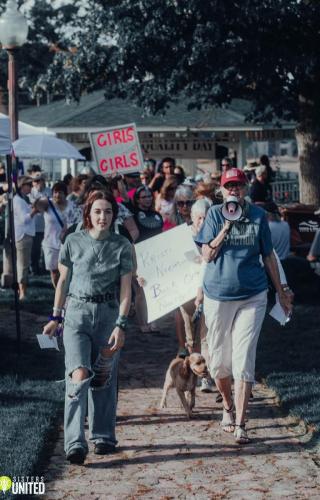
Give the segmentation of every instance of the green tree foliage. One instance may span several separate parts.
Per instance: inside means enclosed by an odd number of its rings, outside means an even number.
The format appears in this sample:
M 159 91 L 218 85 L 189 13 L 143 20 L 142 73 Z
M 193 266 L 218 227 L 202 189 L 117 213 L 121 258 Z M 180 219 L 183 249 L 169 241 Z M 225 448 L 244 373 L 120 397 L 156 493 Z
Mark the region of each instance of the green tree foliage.
M 47 91 L 46 81 L 43 75 L 46 73 L 48 67 L 52 62 L 57 51 L 66 49 L 68 45 L 66 39 L 66 26 L 71 26 L 78 12 L 80 0 L 76 0 L 69 5 L 62 5 L 55 7 L 53 2 L 46 0 L 36 0 L 31 8 L 23 11 L 28 21 L 29 27 L 28 39 L 26 44 L 20 49 L 17 55 L 19 67 L 19 81 L 20 93 L 24 90 L 24 100 L 29 98 L 33 99 L 37 96 L 45 95 Z M 1 66 L 0 77 L 0 87 L 6 90 L 7 72 L 7 57 L 6 53 L 3 49 L 0 53 L 0 62 Z M 0 0 L 0 8 L 1 14 L 5 9 L 6 0 Z M 70 28 L 68 35 L 72 34 Z
M 261 121 L 294 120 L 297 124 L 297 135 L 301 165 L 302 200 L 320 204 L 320 91 L 320 60 L 319 56 L 320 36 L 320 9 L 318 0 L 89 0 L 86 11 L 82 13 L 68 45 L 77 50 L 56 54 L 45 81 L 56 93 L 65 89 L 68 96 L 79 100 L 83 92 L 104 87 L 107 97 L 124 97 L 136 102 L 152 113 L 164 110 L 174 100 L 188 99 L 191 107 L 223 106 L 235 98 L 247 99 L 253 104 L 247 119 Z
M 184 95 L 191 99 L 191 104 L 198 107 L 204 104 L 222 105 L 235 97 L 249 98 L 254 104 L 253 112 L 256 119 L 271 119 L 275 117 L 296 120 L 300 117 L 297 104 L 300 94 L 310 96 L 320 104 L 315 77 L 319 69 L 318 49 L 319 45 L 320 11 L 316 2 L 300 2 L 296 0 L 238 0 L 127 0 L 106 2 L 97 0 L 89 2 L 87 14 L 81 19 L 79 29 L 72 42 L 77 48 L 77 52 L 69 63 L 78 73 L 79 80 L 75 87 L 70 86 L 74 97 L 79 97 L 82 91 L 103 84 L 108 95 L 130 97 L 154 112 L 164 108 L 171 101 Z M 61 53 L 56 65 L 63 64 Z M 61 81 L 66 77 L 61 73 Z M 70 57 L 64 53 L 64 59 Z

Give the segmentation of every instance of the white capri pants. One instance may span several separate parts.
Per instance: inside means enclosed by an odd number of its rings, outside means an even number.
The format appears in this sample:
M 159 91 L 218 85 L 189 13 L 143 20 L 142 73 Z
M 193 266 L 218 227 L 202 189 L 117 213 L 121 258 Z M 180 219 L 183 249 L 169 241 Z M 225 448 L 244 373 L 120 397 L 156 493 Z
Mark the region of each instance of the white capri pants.
M 217 301 L 204 296 L 204 309 L 205 319 L 208 331 L 207 336 L 209 355 L 209 367 L 212 378 L 221 379 L 232 375 L 235 380 L 241 380 L 249 382 L 254 382 L 255 378 L 255 364 L 257 344 L 267 305 L 267 292 L 266 290 L 247 299 L 232 301 Z
M 33 239 L 33 236 L 28 235 L 24 235 L 22 239 L 16 242 L 17 271 L 17 279 L 18 283 L 23 284 L 27 284 L 28 280 L 28 274 L 29 268 L 31 261 L 31 255 Z
M 45 246 L 43 246 L 43 250 L 46 270 L 50 271 L 54 271 L 58 270 L 58 266 L 59 254 L 60 250 L 58 249 L 52 248 Z

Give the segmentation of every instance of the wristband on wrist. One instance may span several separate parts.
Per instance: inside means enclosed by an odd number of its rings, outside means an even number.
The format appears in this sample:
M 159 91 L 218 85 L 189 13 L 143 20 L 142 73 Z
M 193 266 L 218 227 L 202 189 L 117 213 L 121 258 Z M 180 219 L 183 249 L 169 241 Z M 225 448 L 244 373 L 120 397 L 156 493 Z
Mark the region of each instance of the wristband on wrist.
M 51 321 L 57 321 L 59 323 L 63 322 L 63 318 L 64 317 L 60 316 L 51 315 L 47 318 Z
M 284 285 L 281 285 L 281 288 L 283 292 L 285 292 L 290 291 L 290 287 L 286 284 L 282 284 Z
M 62 308 L 53 307 L 53 315 L 56 315 L 56 313 L 61 314 L 63 310 Z
M 115 323 L 115 327 L 116 326 L 120 328 L 124 331 L 126 331 L 127 326 L 128 322 L 128 317 L 123 315 L 119 315 Z

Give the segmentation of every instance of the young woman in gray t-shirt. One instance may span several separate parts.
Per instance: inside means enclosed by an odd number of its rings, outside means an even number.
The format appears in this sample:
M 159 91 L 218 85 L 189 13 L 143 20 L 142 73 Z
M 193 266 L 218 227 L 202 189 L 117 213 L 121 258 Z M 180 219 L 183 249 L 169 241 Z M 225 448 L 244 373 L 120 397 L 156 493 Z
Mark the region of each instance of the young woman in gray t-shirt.
M 95 443 L 94 454 L 105 454 L 114 451 L 116 443 L 115 430 L 117 395 L 117 373 L 120 350 L 124 344 L 127 317 L 131 302 L 132 254 L 132 247 L 126 238 L 116 234 L 111 230 L 114 221 L 117 216 L 117 203 L 109 192 L 95 191 L 89 195 L 84 208 L 84 230 L 69 235 L 60 251 L 59 264 L 60 275 L 55 295 L 53 314 L 44 329 L 43 333 L 51 336 L 55 334 L 62 319 L 62 311 L 68 294 L 68 302 L 65 314 L 63 339 L 65 348 L 66 378 L 65 417 L 65 450 L 67 458 L 71 463 L 82 464 L 88 452 L 88 447 L 84 430 L 85 419 L 88 408 L 90 439 Z M 120 291 L 120 305 L 116 298 Z

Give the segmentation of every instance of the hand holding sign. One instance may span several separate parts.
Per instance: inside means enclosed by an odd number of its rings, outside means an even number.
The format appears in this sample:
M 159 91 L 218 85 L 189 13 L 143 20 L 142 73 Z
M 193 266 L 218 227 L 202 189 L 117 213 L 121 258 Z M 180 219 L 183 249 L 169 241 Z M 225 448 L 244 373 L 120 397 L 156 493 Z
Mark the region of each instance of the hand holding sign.
M 135 124 L 130 124 L 121 126 L 108 128 L 103 131 L 95 132 L 89 134 L 91 144 L 94 155 L 99 171 L 103 175 L 109 175 L 115 173 L 126 173 L 135 172 L 143 169 L 143 159 L 139 142 L 138 135 Z

